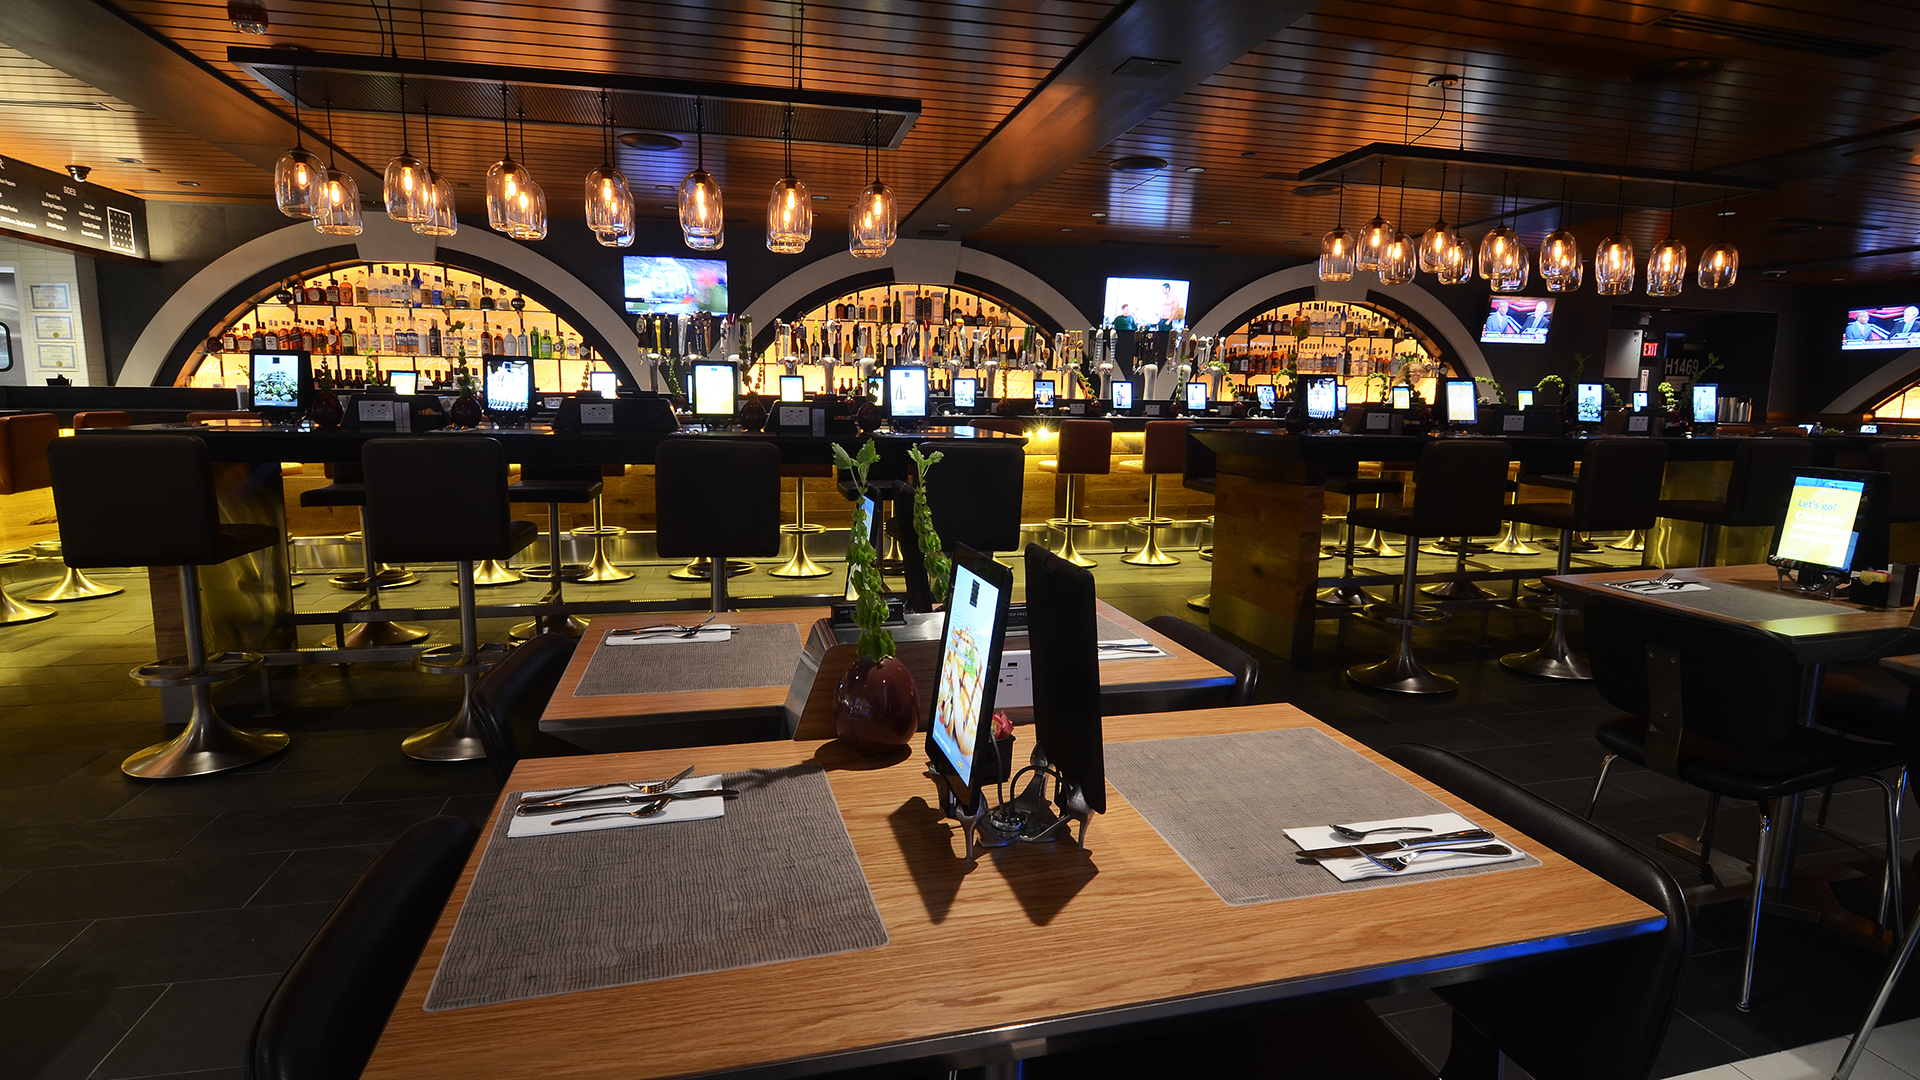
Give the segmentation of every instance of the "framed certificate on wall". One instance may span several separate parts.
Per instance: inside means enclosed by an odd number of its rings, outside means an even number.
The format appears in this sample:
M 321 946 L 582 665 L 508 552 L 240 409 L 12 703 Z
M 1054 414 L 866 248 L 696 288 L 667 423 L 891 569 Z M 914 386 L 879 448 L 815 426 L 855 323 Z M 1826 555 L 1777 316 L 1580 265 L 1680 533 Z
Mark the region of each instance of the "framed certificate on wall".
M 43 311 L 71 311 L 68 285 L 63 282 L 53 284 L 30 284 L 30 302 L 32 310 Z
M 71 315 L 46 315 L 36 314 L 34 318 L 35 322 L 35 337 L 42 340 L 73 341 L 72 320 Z
M 61 344 L 41 343 L 36 346 L 36 364 L 40 369 L 77 370 L 77 361 L 74 347 L 70 344 Z

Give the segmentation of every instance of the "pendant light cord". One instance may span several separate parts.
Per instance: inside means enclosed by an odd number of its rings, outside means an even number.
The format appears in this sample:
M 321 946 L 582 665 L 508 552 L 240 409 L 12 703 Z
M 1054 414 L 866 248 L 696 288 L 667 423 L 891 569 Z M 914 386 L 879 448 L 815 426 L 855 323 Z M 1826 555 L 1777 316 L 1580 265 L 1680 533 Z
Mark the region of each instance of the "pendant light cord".
M 399 110 L 402 127 L 402 156 L 410 156 L 406 103 L 406 75 L 402 72 L 399 76 Z
M 1445 185 L 1448 169 L 1448 164 L 1443 162 L 1442 173 L 1438 188 L 1437 227 L 1445 227 L 1444 214 L 1444 199 Z
M 292 102 L 294 110 L 294 124 L 296 135 L 296 150 L 303 150 L 302 131 L 302 123 L 300 111 L 300 99 L 298 87 L 299 74 L 297 66 L 292 69 Z
M 503 82 L 501 86 L 503 133 L 503 158 L 511 162 L 511 134 L 509 104 L 509 86 Z
M 697 169 L 704 173 L 704 98 L 696 98 L 697 158 Z
M 423 116 L 424 136 L 427 147 L 427 157 L 426 162 L 430 180 L 432 176 L 432 149 L 430 121 L 430 101 L 423 99 Z
M 329 164 L 329 171 L 336 169 L 336 162 L 334 154 L 334 132 L 331 122 L 331 104 L 329 95 L 325 100 L 326 118 L 328 134 Z

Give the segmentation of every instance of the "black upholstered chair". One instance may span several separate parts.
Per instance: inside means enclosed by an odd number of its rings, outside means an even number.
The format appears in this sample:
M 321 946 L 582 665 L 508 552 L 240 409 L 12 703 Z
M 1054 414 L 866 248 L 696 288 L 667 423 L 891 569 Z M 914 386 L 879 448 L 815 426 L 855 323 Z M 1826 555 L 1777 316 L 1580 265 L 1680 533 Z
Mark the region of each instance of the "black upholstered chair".
M 582 755 L 586 751 L 540 730 L 539 720 L 574 654 L 577 641 L 562 634 L 543 634 L 516 648 L 480 678 L 473 691 L 472 716 L 486 751 L 486 759 L 503 787 L 516 764 L 524 758 Z
M 1852 778 L 1873 780 L 1886 794 L 1889 833 L 1897 838 L 1899 827 L 1898 787 L 1877 773 L 1905 769 L 1905 745 L 1862 742 L 1801 724 L 1802 668 L 1777 637 L 1746 625 L 1659 613 L 1633 602 L 1596 599 L 1587 604 L 1588 651 L 1596 690 L 1624 715 L 1602 722 L 1595 734 L 1605 751 L 1588 810 L 1590 816 L 1614 759 L 1621 757 L 1705 791 L 1710 796 L 1707 823 L 1701 834 L 1703 872 L 1711 853 L 1713 819 L 1721 797 L 1752 801 L 1759 807 L 1760 825 L 1747 934 L 1745 971 L 1738 1006 L 1750 1010 L 1755 953 L 1774 822 L 1772 802 Z M 1899 910 L 1898 844 L 1891 843 L 1880 917 Z
M 1796 473 L 1811 464 L 1813 447 L 1806 439 L 1745 439 L 1739 445 L 1722 501 L 1661 499 L 1658 504 L 1658 516 L 1674 520 L 1700 523 L 1702 528 L 1697 565 L 1708 566 L 1715 564 L 1715 548 L 1721 527 L 1778 526 L 1783 519 Z
M 1596 439 L 1587 446 L 1571 502 L 1519 502 L 1504 508 L 1509 520 L 1560 531 L 1556 574 L 1569 574 L 1576 535 L 1581 532 L 1647 529 L 1655 523 L 1665 464 L 1665 446 L 1654 439 L 1625 437 Z M 1547 641 L 1532 651 L 1504 655 L 1499 662 L 1510 669 L 1542 677 L 1581 680 L 1591 678 L 1586 662 L 1572 649 L 1566 635 L 1568 617 L 1578 615 L 1578 606 L 1557 597 L 1543 609 L 1552 619 Z
M 1685 896 L 1671 876 L 1624 841 L 1453 753 L 1420 744 L 1401 744 L 1386 749 L 1385 755 L 1639 900 L 1666 918 L 1657 930 L 1613 942 L 1562 952 L 1435 990 L 1453 1010 L 1453 1032 L 1448 1058 L 1437 1074 L 1455 1080 L 1501 1076 L 1503 1059 L 1512 1061 L 1537 1080 L 1643 1080 L 1651 1074 L 1666 1035 L 1691 949 L 1692 927 Z M 1432 1080 L 1436 1076 L 1363 1001 L 1300 1012 L 1248 1008 L 1226 1024 L 1158 1033 L 1142 1025 L 1145 1038 L 1026 1062 L 1023 1074 L 1036 1080 L 1101 1080 L 1115 1076 L 1238 1076 L 1363 1077 L 1369 1080 Z
M 247 1080 L 340 1080 L 361 1075 L 456 884 L 478 836 L 477 827 L 463 818 L 440 816 L 413 825 L 377 856 L 311 939 L 263 1006 L 250 1039 L 244 1074 Z
M 65 563 L 81 569 L 124 566 L 179 566 L 186 655 L 145 665 L 132 671 L 133 679 L 156 689 L 186 688 L 192 698 L 187 727 L 174 739 L 139 751 L 121 763 L 123 773 L 146 779 L 168 779 L 222 772 L 274 755 L 288 747 L 288 735 L 271 729 L 233 729 L 214 711 L 211 686 L 255 672 L 264 660 L 257 654 L 233 651 L 208 656 L 202 626 L 199 570 L 284 543 L 279 530 L 265 524 L 223 523 L 206 443 L 194 435 L 92 435 L 57 440 L 46 449 Z
M 361 448 L 366 485 L 366 537 L 378 561 L 455 562 L 458 567 L 460 644 L 424 651 L 414 661 L 422 672 L 463 676 L 466 694 L 454 719 L 419 730 L 403 741 L 402 750 L 411 758 L 436 761 L 475 760 L 486 751 L 471 715 L 474 686 L 481 674 L 506 655 L 505 644 L 480 645 L 474 598 L 474 564 L 485 559 L 505 560 L 529 545 L 538 533 L 532 524 L 510 518 L 505 451 L 491 438 L 414 436 L 370 440 Z
M 929 513 L 944 548 L 950 552 L 959 543 L 985 554 L 1021 549 L 1021 508 L 1025 454 L 1022 446 L 1010 440 L 955 440 L 919 443 L 921 454 L 942 453 L 942 461 L 932 471 L 926 490 Z
M 1233 675 L 1235 680 L 1233 686 L 1222 694 L 1220 700 L 1185 706 L 1189 708 L 1216 707 L 1234 707 L 1252 704 L 1258 688 L 1259 664 L 1251 655 L 1216 635 L 1174 615 L 1158 615 L 1146 621 L 1147 626 Z
M 585 565 L 564 563 L 560 522 L 561 504 L 592 504 L 603 492 L 602 466 L 595 464 L 525 463 L 521 468 L 521 480 L 508 488 L 509 500 L 514 503 L 543 503 L 549 507 L 549 558 L 547 567 L 524 567 L 519 572 L 528 580 L 547 581 L 550 587 L 540 600 L 541 604 L 564 605 L 563 585 L 566 580 L 578 580 L 586 576 L 588 569 Z M 563 611 L 542 615 L 511 628 L 510 636 L 523 640 L 545 633 L 561 633 L 577 639 L 585 629 L 585 621 Z
M 659 554 L 666 558 L 703 557 L 716 560 L 713 566 L 726 567 L 728 556 L 777 557 L 780 547 L 780 450 L 767 441 L 682 438 L 663 441 L 655 454 L 656 537 Z M 726 611 L 728 573 L 710 573 L 712 612 Z
M 301 491 L 299 498 L 301 507 L 354 507 L 360 513 L 363 562 L 362 571 L 332 576 L 329 581 L 334 587 L 349 590 L 363 590 L 367 593 L 366 610 L 377 611 L 380 607 L 380 593 L 384 590 L 411 586 L 418 583 L 418 575 L 404 568 L 383 566 L 375 561 L 365 540 L 365 483 L 360 463 L 356 461 L 329 464 L 331 476 L 329 484 Z M 387 620 L 373 620 L 358 625 L 340 640 L 341 646 L 354 648 L 381 647 L 409 644 L 430 636 L 427 629 Z
M 1360 685 L 1393 692 L 1423 694 L 1450 692 L 1458 687 L 1455 679 L 1429 672 L 1412 653 L 1412 627 L 1443 623 L 1450 618 L 1443 612 L 1416 614 L 1419 543 L 1422 537 L 1471 536 L 1497 531 L 1510 453 L 1508 444 L 1499 440 L 1459 439 L 1434 442 L 1423 450 L 1415 471 L 1415 505 L 1410 508 L 1361 507 L 1349 512 L 1350 524 L 1406 536 L 1404 571 L 1397 615 L 1387 604 L 1364 609 L 1371 616 L 1399 629 L 1399 642 L 1393 654 L 1382 662 L 1348 668 L 1347 677 Z

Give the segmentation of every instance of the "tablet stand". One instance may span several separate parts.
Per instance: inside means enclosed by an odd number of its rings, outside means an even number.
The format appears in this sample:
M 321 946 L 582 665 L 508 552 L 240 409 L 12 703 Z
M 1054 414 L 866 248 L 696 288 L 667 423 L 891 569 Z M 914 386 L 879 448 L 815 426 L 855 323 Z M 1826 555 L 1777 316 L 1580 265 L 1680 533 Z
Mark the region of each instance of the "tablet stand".
M 1777 574 L 1776 588 L 1783 591 L 1796 591 L 1829 600 L 1843 599 L 1839 595 L 1840 590 L 1850 585 L 1852 578 L 1850 573 L 1794 563 L 1786 560 L 1769 559 Z
M 972 863 L 980 849 L 1006 847 L 1016 843 L 1052 843 L 1069 834 L 1068 822 L 1079 822 L 1078 845 L 1085 850 L 1092 812 L 1077 786 L 1063 783 L 1057 771 L 1050 766 L 1041 752 L 1035 749 L 1032 764 L 1016 772 L 1010 781 L 1016 788 L 1021 777 L 1033 773 L 1033 780 L 1015 797 L 989 809 L 983 796 L 978 809 L 970 813 L 961 808 L 950 784 L 931 761 L 924 772 L 935 783 L 944 816 L 960 822 L 966 838 L 965 860 Z M 1051 807 L 1045 791 L 1049 776 L 1054 780 L 1055 792 Z

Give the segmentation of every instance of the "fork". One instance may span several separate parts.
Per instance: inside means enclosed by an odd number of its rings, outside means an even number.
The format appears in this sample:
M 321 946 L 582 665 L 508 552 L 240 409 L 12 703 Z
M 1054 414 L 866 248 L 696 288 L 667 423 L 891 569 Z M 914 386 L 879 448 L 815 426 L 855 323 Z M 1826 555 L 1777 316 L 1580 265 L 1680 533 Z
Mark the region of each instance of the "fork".
M 1502 845 L 1486 845 L 1477 847 L 1447 848 L 1443 847 L 1423 848 L 1411 851 L 1403 855 L 1388 855 L 1384 859 L 1361 851 L 1360 855 L 1379 869 L 1395 874 L 1405 871 L 1413 860 L 1425 854 L 1439 852 L 1491 858 L 1512 856 L 1512 849 Z
M 549 822 L 550 826 L 595 820 L 623 817 L 632 818 L 642 818 L 658 814 L 671 804 L 671 800 L 660 799 L 633 811 L 613 811 L 599 812 L 558 819 Z
M 551 794 L 522 797 L 519 805 L 558 801 L 589 792 L 605 789 L 626 789 L 644 795 L 657 794 L 668 791 L 694 771 L 694 766 L 690 765 L 680 773 L 668 779 L 633 782 L 618 782 L 590 785 Z
M 1357 830 L 1349 826 L 1334 825 L 1329 827 L 1331 832 L 1338 838 L 1351 841 L 1359 841 L 1370 835 L 1394 832 L 1432 833 L 1432 829 L 1427 827 L 1405 826 L 1387 826 L 1363 830 Z

